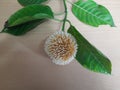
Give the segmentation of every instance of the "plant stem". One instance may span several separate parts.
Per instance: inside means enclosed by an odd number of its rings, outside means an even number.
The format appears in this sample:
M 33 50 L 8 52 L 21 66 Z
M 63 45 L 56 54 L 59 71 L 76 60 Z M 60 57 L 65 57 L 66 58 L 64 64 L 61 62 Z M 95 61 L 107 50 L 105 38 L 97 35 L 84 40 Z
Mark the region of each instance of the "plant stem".
M 68 15 L 67 10 L 66 0 L 63 0 L 65 12 L 65 16 L 63 22 L 62 31 L 66 30 L 65 29 L 65 25 L 67 18 L 67 13 Z
M 63 22 L 64 21 L 56 18 L 52 19 L 59 22 Z
M 62 13 L 54 13 L 55 16 L 63 15 L 65 12 L 60 12 Z

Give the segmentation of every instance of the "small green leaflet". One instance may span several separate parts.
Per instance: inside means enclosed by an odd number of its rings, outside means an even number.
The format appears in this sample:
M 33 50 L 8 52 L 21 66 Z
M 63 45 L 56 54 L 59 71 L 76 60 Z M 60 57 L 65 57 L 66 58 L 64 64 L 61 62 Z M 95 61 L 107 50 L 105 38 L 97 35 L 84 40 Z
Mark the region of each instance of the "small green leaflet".
M 18 0 L 19 3 L 23 6 L 25 6 L 35 4 L 40 4 L 49 0 Z
M 103 6 L 102 5 L 98 5 L 97 3 L 92 0 L 79 0 L 73 4 L 72 9 L 73 14 L 81 21 L 84 23 L 85 23 L 92 26 L 98 27 L 100 25 L 107 25 L 107 24 L 113 27 L 115 26 L 111 15 L 109 11 Z
M 8 33 L 16 36 L 20 36 L 25 34 L 36 27 L 40 24 L 44 22 L 45 20 L 46 19 L 42 19 L 40 20 L 36 20 L 29 22 L 19 25 L 12 27 L 7 27 L 2 30 L 2 33 Z
M 8 20 L 8 22 L 7 27 L 11 27 L 15 26 L 28 22 L 35 20 L 44 19 L 50 18 L 54 18 L 53 13 L 50 7 L 45 5 L 41 5 L 33 4 L 35 5 L 30 5 L 23 8 L 19 10 L 11 16 Z
M 81 65 L 90 70 L 96 72 L 108 74 L 111 74 L 111 63 L 109 59 L 105 56 L 98 50 L 93 46 L 79 33 L 74 26 L 70 26 L 69 30 L 68 28 L 68 33 L 69 33 L 74 36 L 77 42 L 78 46 L 78 51 L 76 57 L 76 59 Z

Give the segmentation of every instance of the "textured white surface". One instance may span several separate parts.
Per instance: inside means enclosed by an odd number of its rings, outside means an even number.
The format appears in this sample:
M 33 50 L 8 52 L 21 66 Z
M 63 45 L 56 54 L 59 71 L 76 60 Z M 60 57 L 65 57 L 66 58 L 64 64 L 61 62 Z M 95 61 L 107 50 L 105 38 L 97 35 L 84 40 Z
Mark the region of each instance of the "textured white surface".
M 57 64 L 58 65 L 64 65 L 68 64 L 73 61 L 76 56 L 77 50 L 77 44 L 75 39 L 72 35 L 71 37 L 71 34 L 61 31 L 56 31 L 56 32 L 49 36 L 45 42 L 44 49 L 47 55 L 49 56 L 53 63 Z
M 120 5 L 120 1 L 118 0 L 94 0 L 97 2 L 107 7 L 110 11 L 112 15 L 116 25 L 116 27 L 112 28 L 108 26 L 100 26 L 99 28 L 95 28 L 84 24 L 80 22 L 73 16 L 71 12 L 69 12 L 69 16 L 68 17 L 71 21 L 82 34 L 94 45 L 110 58 L 113 65 L 113 69 L 112 74 L 111 76 L 104 75 L 91 72 L 83 68 L 80 64 L 75 61 L 65 66 L 58 66 L 52 63 L 51 61 L 44 52 L 43 48 L 44 44 L 44 40 L 51 34 L 57 30 L 59 30 L 61 24 L 57 22 L 53 21 L 49 21 L 42 24 L 37 27 L 37 28 L 23 36 L 17 37 L 11 35 L 5 34 L 0 34 L 0 90 L 119 90 L 120 88 L 120 34 L 120 11 L 119 13 Z M 10 15 L 22 7 L 17 3 L 17 0 L 0 0 L 0 30 L 2 30 L 4 22 L 5 22 Z M 62 4 L 61 0 L 51 0 L 50 4 L 55 12 L 63 11 Z M 70 4 L 68 4 L 68 7 L 70 7 Z

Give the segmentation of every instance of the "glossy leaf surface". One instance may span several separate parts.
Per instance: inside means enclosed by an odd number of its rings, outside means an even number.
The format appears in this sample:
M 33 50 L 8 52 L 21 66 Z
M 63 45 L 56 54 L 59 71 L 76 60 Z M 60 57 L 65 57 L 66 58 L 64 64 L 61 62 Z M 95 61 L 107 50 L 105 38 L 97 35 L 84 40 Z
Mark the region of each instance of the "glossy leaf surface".
M 8 20 L 8 22 L 7 27 L 11 27 L 15 26 L 28 22 L 35 20 L 45 19 L 50 18 L 54 18 L 53 13 L 50 7 L 45 5 L 30 5 L 28 6 L 27 6 L 19 10 L 11 16 Z
M 40 4 L 46 1 L 49 1 L 47 0 L 18 0 L 19 3 L 23 6 L 25 6 L 35 4 Z
M 73 14 L 81 21 L 84 23 L 85 23 L 92 26 L 98 27 L 100 25 L 107 25 L 107 24 L 113 27 L 114 25 L 114 23 L 112 17 L 110 13 L 104 6 L 100 5 L 99 5 L 95 2 L 92 0 L 79 0 L 73 4 L 72 9 Z
M 76 59 L 81 65 L 90 70 L 96 72 L 108 74 L 111 74 L 111 63 L 109 59 L 105 56 L 97 49 L 92 45 L 78 32 L 74 26 L 72 26 L 68 29 L 68 33 L 72 34 L 75 38 L 77 42 L 78 46 L 78 53 L 77 51 Z
M 4 28 L 2 31 L 3 32 L 11 34 L 16 36 L 20 36 L 25 34 L 36 27 L 40 24 L 44 22 L 46 20 L 44 19 L 40 19 L 42 20 L 37 20 L 25 23 L 17 26 Z

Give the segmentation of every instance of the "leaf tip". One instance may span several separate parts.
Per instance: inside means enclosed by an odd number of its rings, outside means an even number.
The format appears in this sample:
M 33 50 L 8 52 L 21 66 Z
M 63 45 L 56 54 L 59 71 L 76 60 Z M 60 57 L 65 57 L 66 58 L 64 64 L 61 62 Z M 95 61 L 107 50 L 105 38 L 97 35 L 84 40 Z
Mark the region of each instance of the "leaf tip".
M 111 24 L 113 25 L 109 25 L 112 27 L 118 27 L 114 24 Z

